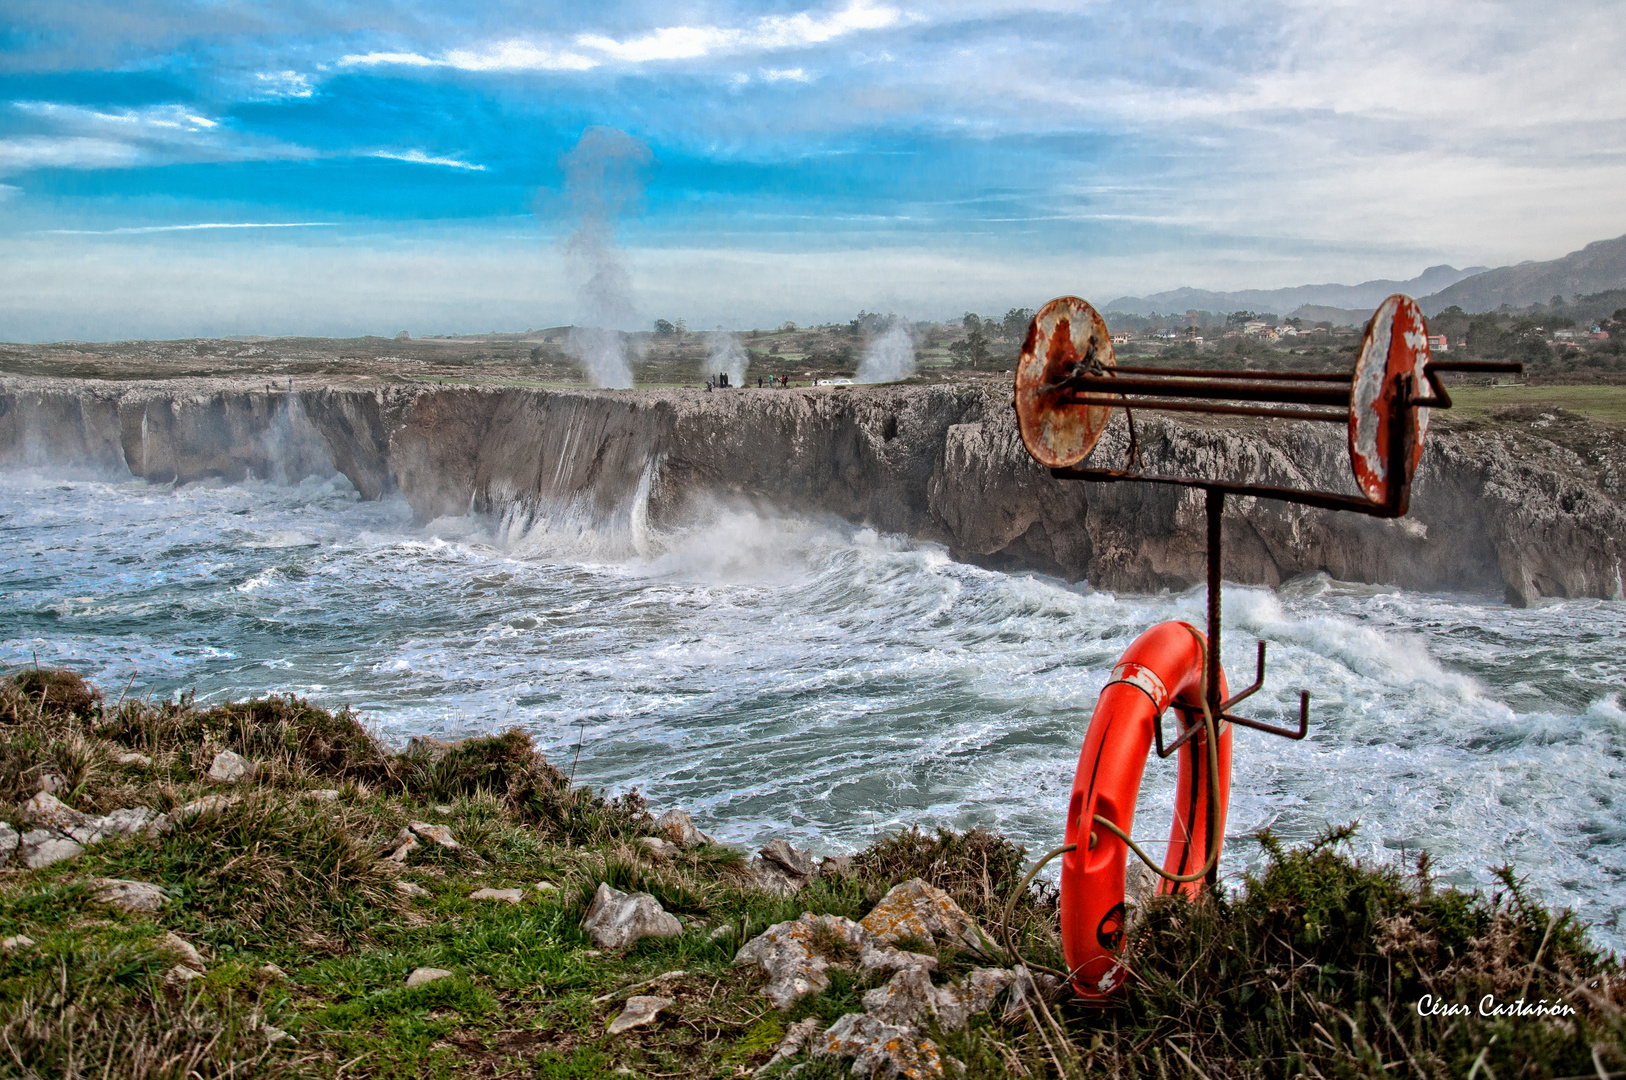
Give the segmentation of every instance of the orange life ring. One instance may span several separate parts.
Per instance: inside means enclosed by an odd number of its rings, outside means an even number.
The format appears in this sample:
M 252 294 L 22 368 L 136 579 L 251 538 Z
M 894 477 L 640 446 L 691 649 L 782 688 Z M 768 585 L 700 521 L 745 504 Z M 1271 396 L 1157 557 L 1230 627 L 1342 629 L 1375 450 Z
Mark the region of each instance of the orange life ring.
M 1097 814 L 1130 836 L 1136 801 L 1154 735 L 1153 724 L 1172 703 L 1188 725 L 1203 725 L 1204 658 L 1207 639 L 1187 623 L 1170 621 L 1149 628 L 1128 647 L 1099 698 L 1085 738 L 1068 807 L 1064 841 L 1077 847 L 1062 856 L 1059 903 L 1064 953 L 1077 993 L 1086 999 L 1105 1000 L 1122 986 L 1126 973 L 1119 961 L 1124 929 L 1127 845 L 1117 836 L 1094 821 Z M 1209 745 L 1204 731 L 1179 748 L 1176 803 L 1164 871 L 1177 877 L 1200 871 L 1222 843 L 1230 780 L 1231 726 L 1214 717 L 1218 725 L 1217 816 L 1211 821 Z M 1159 877 L 1159 895 L 1179 891 L 1192 899 L 1200 895 L 1201 881 L 1177 885 Z M 1227 695 L 1223 672 L 1220 676 L 1221 699 Z

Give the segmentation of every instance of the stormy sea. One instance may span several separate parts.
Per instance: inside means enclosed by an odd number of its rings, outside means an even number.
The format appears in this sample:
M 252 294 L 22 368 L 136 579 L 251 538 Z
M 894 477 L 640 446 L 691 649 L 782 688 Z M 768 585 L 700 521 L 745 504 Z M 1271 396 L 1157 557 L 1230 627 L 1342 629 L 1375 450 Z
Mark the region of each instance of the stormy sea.
M 1136 596 L 953 562 L 942 548 L 831 519 L 721 505 L 687 530 L 601 535 L 573 520 L 445 518 L 420 527 L 400 497 L 365 503 L 342 478 L 287 484 L 106 482 L 0 472 L 0 666 L 65 665 L 95 680 L 111 699 L 195 693 L 198 703 L 292 693 L 329 707 L 349 707 L 393 744 L 419 733 L 450 738 L 520 726 L 574 779 L 616 793 L 637 788 L 655 808 L 686 807 L 712 836 L 746 846 L 780 835 L 822 853 L 857 849 L 878 833 L 911 825 L 987 826 L 1040 853 L 1060 842 L 1063 809 L 1092 706 L 1119 654 L 1148 625 L 1172 618 L 1201 624 L 1205 592 Z M 1260 720 L 1296 723 L 1299 689 L 1312 692 L 1311 735 L 1300 744 L 1238 729 L 1223 876 L 1230 881 L 1260 865 L 1259 829 L 1303 841 L 1331 824 L 1359 822 L 1355 847 L 1368 860 L 1409 862 L 1426 849 L 1444 880 L 1491 888 L 1492 868 L 1510 863 L 1546 902 L 1576 908 L 1600 944 L 1620 950 L 1626 898 L 1626 815 L 1617 803 L 1626 773 L 1626 601 L 1554 601 L 1521 611 L 1492 596 L 1424 594 L 1310 577 L 1269 589 L 1226 586 L 1224 656 L 1233 687 L 1251 681 L 1256 640 L 1270 643 L 1267 685 L 1246 706 Z M 1174 768 L 1152 759 L 1133 830 L 1158 851 L 1170 825 Z

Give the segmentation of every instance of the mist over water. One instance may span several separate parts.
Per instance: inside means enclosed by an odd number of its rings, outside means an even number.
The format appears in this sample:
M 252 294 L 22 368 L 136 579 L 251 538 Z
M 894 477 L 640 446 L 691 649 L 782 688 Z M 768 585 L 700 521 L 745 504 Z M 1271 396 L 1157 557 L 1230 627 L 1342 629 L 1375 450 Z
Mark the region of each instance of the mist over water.
M 113 692 L 165 695 L 195 687 L 199 702 L 291 691 L 332 707 L 350 704 L 392 741 L 418 732 L 452 737 L 522 726 L 556 762 L 582 747 L 577 777 L 614 791 L 639 787 L 657 808 L 685 806 L 711 834 L 742 845 L 781 835 L 824 852 L 861 847 L 873 833 L 911 823 L 992 826 L 1038 852 L 1054 846 L 1089 712 L 1118 655 L 1149 624 L 1176 617 L 1202 624 L 1203 590 L 1160 596 L 1117 595 L 954 563 L 940 548 L 818 517 L 764 514 L 722 503 L 684 530 L 653 531 L 636 500 L 606 517 L 565 505 L 494 519 L 458 518 L 415 529 L 404 501 L 361 502 L 343 480 L 182 486 L 72 481 L 0 472 L 0 541 L 10 555 L 0 572 L 0 663 L 71 665 Z M 1233 877 L 1260 859 L 1250 833 L 1266 825 L 1291 840 L 1358 818 L 1361 854 L 1386 861 L 1427 847 L 1448 881 L 1488 885 L 1489 867 L 1510 861 L 1549 903 L 1574 905 L 1602 943 L 1620 948 L 1626 897 L 1626 821 L 1616 804 L 1626 772 L 1626 603 L 1578 600 L 1515 611 L 1488 597 L 1432 596 L 1304 578 L 1278 590 L 1227 587 L 1224 658 L 1235 685 L 1250 680 L 1255 639 L 1271 643 L 1267 687 L 1247 703 L 1248 715 L 1283 724 L 1295 721 L 1299 688 L 1312 690 L 1312 733 L 1302 744 L 1238 730 L 1224 872 Z M 1175 773 L 1153 758 L 1133 832 L 1159 851 L 1168 829 Z

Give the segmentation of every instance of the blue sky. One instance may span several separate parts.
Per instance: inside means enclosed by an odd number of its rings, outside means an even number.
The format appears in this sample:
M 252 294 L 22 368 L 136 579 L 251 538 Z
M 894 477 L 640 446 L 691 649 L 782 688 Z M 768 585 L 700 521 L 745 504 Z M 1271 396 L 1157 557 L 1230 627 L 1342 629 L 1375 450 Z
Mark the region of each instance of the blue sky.
M 645 191 L 619 225 L 638 323 L 681 316 L 697 327 L 847 319 L 862 306 L 932 318 L 1036 304 L 1066 291 L 1099 299 L 1176 287 L 1237 288 L 1413 276 L 1431 263 L 1494 264 L 1551 257 L 1626 230 L 1626 7 L 1619 3 L 998 3 L 608 3 L 604 5 L 0 0 L 0 340 L 42 340 L 264 333 L 483 332 L 572 322 L 583 307 L 561 246 L 573 223 L 558 162 L 590 126 L 614 126 L 650 147 Z

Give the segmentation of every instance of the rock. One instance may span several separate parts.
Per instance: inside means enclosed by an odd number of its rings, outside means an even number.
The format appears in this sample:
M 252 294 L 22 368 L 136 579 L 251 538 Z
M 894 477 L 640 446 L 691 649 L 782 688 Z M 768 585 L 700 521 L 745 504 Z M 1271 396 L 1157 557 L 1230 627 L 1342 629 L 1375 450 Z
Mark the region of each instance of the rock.
M 411 897 L 422 897 L 430 895 L 428 890 L 413 882 L 401 880 L 395 881 L 395 888 L 402 894 Z
M 790 1026 L 768 1062 L 755 1070 L 753 1075 L 759 1076 L 780 1063 L 798 1054 L 811 1038 L 819 1033 L 822 1023 L 818 1016 L 810 1016 Z
M 758 888 L 770 893 L 783 896 L 793 895 L 816 878 L 819 869 L 810 852 L 795 848 L 782 839 L 775 839 L 762 848 L 759 855 L 750 865 L 750 872 Z
M 559 886 L 554 883 L 546 881 L 541 881 L 536 883 L 534 887 L 539 891 L 544 893 L 551 892 L 555 892 L 559 890 Z
M 645 937 L 671 938 L 681 935 L 682 926 L 678 919 L 665 911 L 654 897 L 645 893 L 627 894 L 601 882 L 582 925 L 597 946 L 607 949 L 622 949 Z
M 901 1026 L 913 1025 L 925 1020 L 934 1009 L 934 990 L 929 973 L 922 968 L 914 967 L 898 971 L 883 986 L 867 991 L 863 996 L 864 1012 L 886 1024 Z
M 335 789 L 312 789 L 305 792 L 305 797 L 322 802 L 335 802 L 339 800 L 340 796 L 339 790 Z
M 915 877 L 893 887 L 861 922 L 864 927 L 879 940 L 889 943 L 905 938 L 916 938 L 934 948 L 949 945 L 989 955 L 997 955 L 997 947 L 947 893 Z
M 851 856 L 842 855 L 826 857 L 819 863 L 819 877 L 847 878 L 853 874 L 853 860 Z
M 151 836 L 168 832 L 178 824 L 186 822 L 205 814 L 217 813 L 236 805 L 242 801 L 241 796 L 209 795 L 196 800 L 166 814 L 160 814 L 147 828 L 147 835 Z
M 1000 968 L 976 968 L 969 972 L 963 982 L 933 989 L 932 1007 L 942 1031 L 955 1031 L 965 1027 L 971 1017 L 988 1010 L 999 993 L 1012 984 L 1016 977 L 1014 972 Z
M 656 837 L 641 837 L 638 842 L 641 848 L 654 858 L 661 860 L 669 860 L 681 850 L 677 845 Z
M 914 1028 L 890 1025 L 864 1013 L 852 1013 L 843 1016 L 824 1034 L 813 1041 L 812 1052 L 816 1055 L 829 1055 L 855 1058 L 851 1071 L 854 1076 L 906 1077 L 910 1080 L 934 1080 L 945 1076 L 943 1057 L 934 1041 L 922 1037 Z
M 859 924 L 840 916 L 805 913 L 796 920 L 775 924 L 740 948 L 734 959 L 735 965 L 754 963 L 769 977 L 763 993 L 776 1008 L 787 1009 L 803 996 L 828 988 L 831 982 L 827 972 L 830 967 L 856 968 L 866 971 L 897 970 L 916 966 L 930 971 L 936 967 L 936 958 L 884 947 Z
M 148 827 L 156 819 L 155 814 L 150 808 L 137 806 L 113 811 L 104 817 L 87 817 L 83 825 L 66 830 L 69 837 L 86 846 L 119 836 L 133 835 Z
M 699 846 L 709 841 L 693 823 L 688 813 L 680 809 L 672 809 L 662 814 L 656 821 L 656 825 L 666 840 L 685 848 Z
M 183 965 L 176 965 L 167 972 L 164 980 L 167 985 L 180 986 L 194 979 L 203 977 L 205 973 Z
M 391 842 L 383 857 L 384 861 L 404 864 L 409 854 L 420 846 L 415 834 L 409 828 L 402 828 Z
M 41 793 L 54 795 L 66 789 L 67 783 L 61 776 L 54 773 L 46 773 L 41 775 L 37 789 Z
M 17 850 L 21 843 L 21 836 L 10 825 L 0 821 L 0 866 L 5 865 L 10 858 Z
M 172 932 L 167 932 L 159 944 L 165 951 L 177 957 L 179 965 L 191 968 L 200 973 L 207 972 L 207 967 L 203 957 L 191 943 Z
M 469 898 L 475 900 L 496 900 L 516 904 L 520 903 L 523 898 L 523 890 L 516 888 L 497 889 L 491 888 L 483 888 L 470 893 Z
M 40 791 L 21 806 L 21 817 L 24 822 L 62 833 L 85 826 L 92 818 L 64 804 L 50 792 Z
M 289 1038 L 286 1031 L 273 1027 L 269 1025 L 261 1024 L 259 1028 L 260 1033 L 264 1036 L 268 1044 L 274 1044 Z
M 131 912 L 157 912 L 170 898 L 163 888 L 155 884 L 127 879 L 103 879 L 101 885 L 93 895 L 97 901 Z
M 1002 1017 L 1007 1024 L 1027 1018 L 1029 1002 L 1041 1000 L 1053 1001 L 1060 998 L 1064 983 L 1052 976 L 1043 973 L 1033 974 L 1024 966 L 1019 965 L 1012 971 L 1011 993 Z
M 408 828 L 420 838 L 434 843 L 449 850 L 455 850 L 460 849 L 462 845 L 457 842 L 448 827 L 444 825 L 434 825 L 422 822 L 414 821 L 409 823 Z
M 628 999 L 624 1009 L 607 1027 L 606 1032 L 610 1035 L 617 1035 L 634 1028 L 646 1026 L 654 1021 L 661 1010 L 670 1007 L 673 1003 L 673 999 L 657 996 L 635 996 Z
M 76 841 L 65 838 L 50 830 L 32 830 L 22 836 L 18 851 L 18 858 L 28 869 L 41 869 L 59 862 L 75 858 L 83 853 L 84 847 Z
M 25 935 L 16 935 L 0 939 L 0 951 L 11 952 L 31 948 L 37 944 L 35 940 Z
M 406 987 L 411 988 L 444 978 L 452 977 L 454 973 L 449 970 L 425 967 L 420 967 L 410 973 L 406 981 Z
M 152 759 L 148 756 L 138 752 L 129 751 L 120 753 L 115 756 L 116 764 L 144 769 L 152 767 Z
M 257 970 L 266 977 L 283 981 L 287 981 L 288 977 L 285 971 L 273 963 L 267 962 Z
M 216 754 L 206 775 L 209 781 L 217 783 L 235 783 L 249 774 L 253 764 L 231 750 L 223 750 Z
M 448 816 L 452 814 L 453 810 L 452 806 L 444 804 L 438 804 L 433 807 L 433 811 L 438 814 L 444 816 Z

